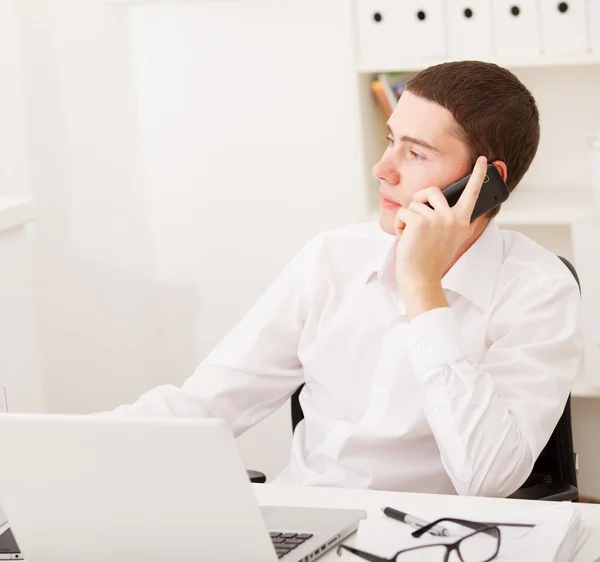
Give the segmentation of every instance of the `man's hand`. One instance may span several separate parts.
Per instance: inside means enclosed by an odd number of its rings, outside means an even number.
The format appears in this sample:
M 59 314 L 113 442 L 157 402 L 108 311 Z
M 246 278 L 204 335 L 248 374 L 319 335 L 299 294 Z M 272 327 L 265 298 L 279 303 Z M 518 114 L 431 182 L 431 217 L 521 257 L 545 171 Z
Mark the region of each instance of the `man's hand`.
M 470 219 L 486 175 L 487 161 L 486 157 L 480 157 L 476 163 L 471 176 L 458 202 L 451 209 L 439 188 L 435 187 L 426 188 L 417 192 L 408 208 L 399 209 L 395 222 L 395 230 L 399 237 L 396 253 L 396 276 L 409 311 L 408 299 L 424 299 L 429 302 L 414 307 L 416 315 L 429 309 L 447 305 L 441 287 L 441 279 L 460 247 L 473 233 L 475 227 L 471 224 Z M 432 208 L 428 207 L 425 203 L 429 203 Z

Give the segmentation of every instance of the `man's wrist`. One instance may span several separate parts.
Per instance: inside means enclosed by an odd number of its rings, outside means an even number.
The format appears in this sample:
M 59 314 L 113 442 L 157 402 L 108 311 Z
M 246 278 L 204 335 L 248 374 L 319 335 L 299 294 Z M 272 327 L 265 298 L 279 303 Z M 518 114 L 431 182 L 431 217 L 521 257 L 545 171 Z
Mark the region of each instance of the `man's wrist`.
M 433 281 L 422 279 L 415 279 L 408 283 L 402 285 L 402 294 L 404 301 L 409 322 L 424 313 L 437 308 L 449 307 L 440 281 Z

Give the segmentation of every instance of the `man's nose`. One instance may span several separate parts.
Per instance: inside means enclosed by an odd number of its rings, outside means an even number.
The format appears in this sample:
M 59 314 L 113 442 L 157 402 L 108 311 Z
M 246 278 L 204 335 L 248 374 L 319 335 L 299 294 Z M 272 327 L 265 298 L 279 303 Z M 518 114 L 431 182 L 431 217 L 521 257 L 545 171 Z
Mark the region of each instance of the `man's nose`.
M 372 169 L 372 174 L 378 179 L 387 183 L 391 185 L 397 185 L 400 180 L 400 176 L 397 170 L 388 159 L 384 156 L 381 160 L 374 165 Z

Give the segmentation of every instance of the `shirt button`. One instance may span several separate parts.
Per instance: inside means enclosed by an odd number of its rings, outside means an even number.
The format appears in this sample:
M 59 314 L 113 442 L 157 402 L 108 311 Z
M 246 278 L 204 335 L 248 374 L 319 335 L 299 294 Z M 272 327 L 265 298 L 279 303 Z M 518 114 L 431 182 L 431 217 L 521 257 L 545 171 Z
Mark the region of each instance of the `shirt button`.
M 385 377 L 387 377 L 391 376 L 392 372 L 393 371 L 389 368 L 387 368 L 382 371 L 382 372 Z
M 422 342 L 419 342 L 416 347 L 417 347 L 417 350 L 421 352 L 425 352 L 427 348 L 427 347 L 426 343 Z

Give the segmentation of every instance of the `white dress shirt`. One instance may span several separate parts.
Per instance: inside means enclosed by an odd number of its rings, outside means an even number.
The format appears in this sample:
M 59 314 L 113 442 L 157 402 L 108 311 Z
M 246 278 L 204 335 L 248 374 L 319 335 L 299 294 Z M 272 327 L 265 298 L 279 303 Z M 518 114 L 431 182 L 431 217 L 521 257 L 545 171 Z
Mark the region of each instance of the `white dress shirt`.
M 146 393 L 135 404 L 119 408 L 117 412 L 161 416 L 210 416 L 225 419 L 237 436 L 276 410 L 304 382 L 300 400 L 305 418 L 294 431 L 290 464 L 277 480 L 289 484 L 491 496 L 508 496 L 523 484 L 556 425 L 563 410 L 580 361 L 581 348 L 579 328 L 580 294 L 574 277 L 555 255 L 517 232 L 500 231 L 494 220 L 441 281 L 450 307 L 434 309 L 408 323 L 404 304 L 394 277 L 396 238 L 381 231 L 376 223 L 341 228 L 317 236 L 304 247 L 228 336 L 214 349 L 182 387 L 163 386 Z

